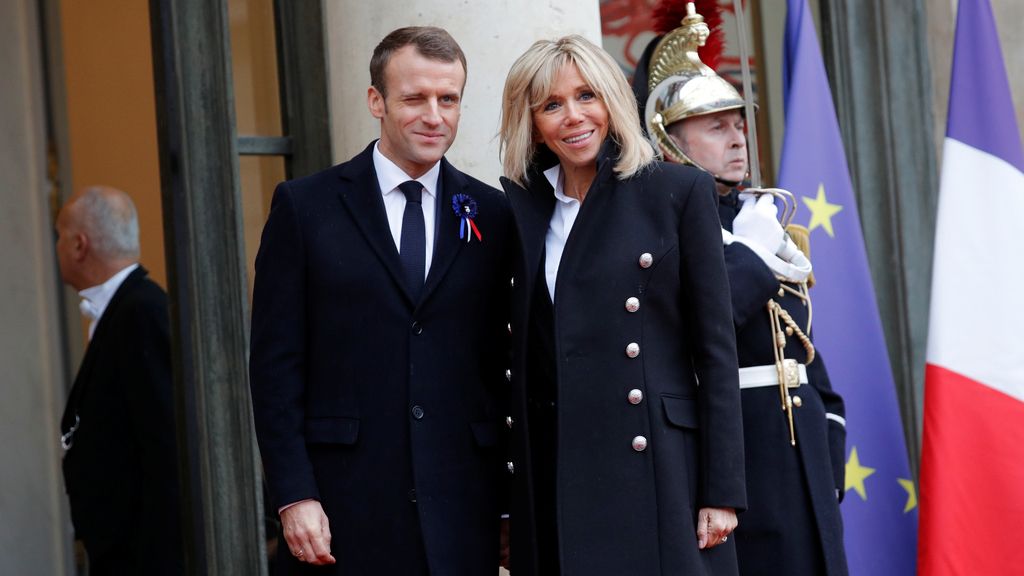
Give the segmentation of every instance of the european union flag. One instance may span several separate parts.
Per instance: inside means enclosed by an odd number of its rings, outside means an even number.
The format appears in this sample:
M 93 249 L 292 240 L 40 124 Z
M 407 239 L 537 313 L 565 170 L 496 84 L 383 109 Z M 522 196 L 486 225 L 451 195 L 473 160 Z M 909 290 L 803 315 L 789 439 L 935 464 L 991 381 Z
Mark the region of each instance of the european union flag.
M 799 215 L 796 221 L 807 226 L 811 233 L 812 258 L 817 285 L 812 289 L 815 343 L 825 355 L 833 387 L 845 398 L 847 423 L 846 497 L 841 507 L 845 528 L 845 542 L 851 575 L 877 576 L 915 574 L 917 495 L 909 467 L 892 373 L 869 271 L 856 203 L 828 82 L 807 0 L 787 0 L 784 74 L 786 125 L 778 186 L 792 191 L 810 217 L 805 223 Z

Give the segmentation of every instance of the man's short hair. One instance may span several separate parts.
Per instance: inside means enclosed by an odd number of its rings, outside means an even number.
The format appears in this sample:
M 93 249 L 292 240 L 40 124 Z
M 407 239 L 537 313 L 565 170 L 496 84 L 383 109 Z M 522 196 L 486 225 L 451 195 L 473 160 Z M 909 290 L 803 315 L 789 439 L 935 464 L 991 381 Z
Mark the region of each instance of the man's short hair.
M 369 69 L 370 70 L 371 84 L 383 97 L 387 96 L 386 88 L 385 69 L 393 54 L 406 46 L 413 45 L 419 54 L 426 58 L 448 63 L 458 60 L 462 65 L 464 72 L 468 73 L 465 55 L 455 39 L 445 30 L 439 27 L 427 26 L 421 27 L 417 26 L 397 29 L 388 34 L 376 47 L 371 58 Z
M 136 208 L 128 195 L 119 190 L 103 186 L 91 186 L 84 189 L 74 204 L 78 222 L 85 229 L 96 255 L 105 260 L 124 258 L 138 259 L 140 250 L 139 243 L 139 226 Z

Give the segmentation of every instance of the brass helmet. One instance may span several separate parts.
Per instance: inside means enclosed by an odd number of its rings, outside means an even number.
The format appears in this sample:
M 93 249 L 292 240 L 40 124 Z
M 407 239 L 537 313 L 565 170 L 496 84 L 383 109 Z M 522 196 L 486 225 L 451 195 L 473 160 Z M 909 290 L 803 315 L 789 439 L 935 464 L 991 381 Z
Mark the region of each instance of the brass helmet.
M 703 46 L 709 34 L 709 30 L 702 16 L 697 14 L 693 2 L 687 2 L 687 13 L 680 26 L 669 33 L 658 43 L 650 59 L 648 86 L 650 92 L 645 109 L 645 123 L 652 142 L 663 154 L 666 159 L 674 162 L 700 166 L 685 154 L 667 132 L 667 127 L 676 122 L 692 117 L 744 107 L 744 100 L 733 86 L 720 77 L 700 60 L 696 48 Z

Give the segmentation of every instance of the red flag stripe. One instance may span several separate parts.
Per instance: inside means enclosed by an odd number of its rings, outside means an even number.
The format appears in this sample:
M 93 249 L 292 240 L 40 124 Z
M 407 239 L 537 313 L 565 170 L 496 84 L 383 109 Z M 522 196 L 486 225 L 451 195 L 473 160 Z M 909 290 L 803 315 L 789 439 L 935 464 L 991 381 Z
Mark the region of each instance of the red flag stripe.
M 1024 402 L 943 367 L 927 364 L 923 446 L 920 485 L 920 523 L 918 567 L 920 576 L 1000 575 L 1024 572 L 1024 543 L 1019 538 L 1024 532 Z

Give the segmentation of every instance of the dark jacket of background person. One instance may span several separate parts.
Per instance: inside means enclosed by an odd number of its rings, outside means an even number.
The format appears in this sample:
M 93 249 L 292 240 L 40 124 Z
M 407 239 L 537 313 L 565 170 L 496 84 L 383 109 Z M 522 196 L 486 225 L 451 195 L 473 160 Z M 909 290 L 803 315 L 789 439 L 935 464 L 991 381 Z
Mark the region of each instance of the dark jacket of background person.
M 794 398 L 794 426 L 797 446 L 790 446 L 788 420 L 780 407 L 779 386 L 742 389 L 748 499 L 750 504 L 736 531 L 737 552 L 742 575 L 838 576 L 848 574 L 838 497 L 845 492 L 845 426 L 825 415 L 845 416 L 842 399 L 832 389 L 820 350 L 816 352 L 814 361 L 807 365 L 808 383 L 790 391 Z M 740 367 L 771 365 L 775 362 L 771 324 L 765 304 L 772 298 L 788 312 L 799 327 L 806 328 L 810 310 L 799 297 L 785 291 L 780 297 L 780 281 L 755 253 L 739 241 L 725 247 L 725 259 L 729 277 Z M 718 200 L 722 226 L 730 232 L 739 207 L 736 190 Z M 785 355 L 803 364 L 807 362 L 807 352 L 795 336 L 788 337 Z
M 130 273 L 115 293 L 99 321 L 79 369 L 62 420 L 62 431 L 71 430 L 77 414 L 79 423 L 62 463 L 76 536 L 83 541 L 90 559 L 90 574 L 95 576 L 128 574 L 181 575 L 184 569 L 180 530 L 167 297 L 163 290 L 148 278 L 141 267 Z

